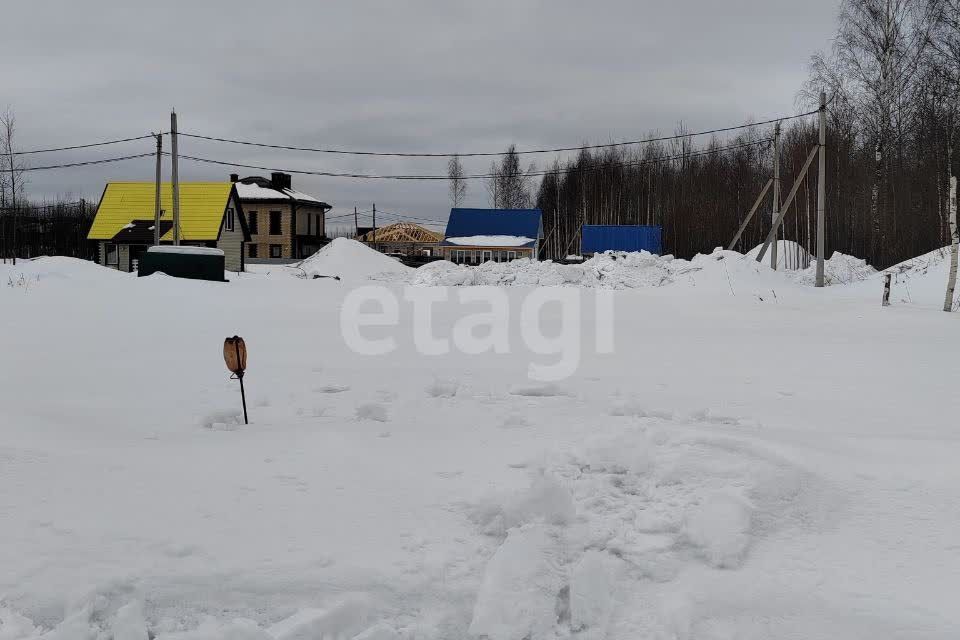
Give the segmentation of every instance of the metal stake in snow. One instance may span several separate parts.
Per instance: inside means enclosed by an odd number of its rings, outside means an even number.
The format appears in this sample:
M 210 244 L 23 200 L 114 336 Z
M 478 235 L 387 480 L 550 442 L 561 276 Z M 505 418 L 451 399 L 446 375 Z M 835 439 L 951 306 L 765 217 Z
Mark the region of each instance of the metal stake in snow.
M 223 351 L 224 359 L 227 367 L 240 382 L 241 393 L 245 424 L 248 424 L 247 410 L 246 406 L 243 379 L 246 366 L 247 353 L 244 340 L 240 337 L 236 335 L 225 339 Z
M 882 306 L 890 306 L 890 298 L 891 284 L 892 274 L 888 273 L 885 274 L 883 295 Z

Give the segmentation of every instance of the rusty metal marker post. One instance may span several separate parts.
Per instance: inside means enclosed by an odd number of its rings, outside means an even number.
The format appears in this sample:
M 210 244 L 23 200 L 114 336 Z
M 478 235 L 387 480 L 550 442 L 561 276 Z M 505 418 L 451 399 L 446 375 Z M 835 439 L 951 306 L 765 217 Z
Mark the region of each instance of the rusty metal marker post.
M 227 367 L 240 382 L 241 393 L 245 424 L 249 424 L 248 421 L 243 378 L 246 367 L 247 355 L 244 339 L 236 335 L 232 337 L 226 338 L 224 342 L 223 355 Z

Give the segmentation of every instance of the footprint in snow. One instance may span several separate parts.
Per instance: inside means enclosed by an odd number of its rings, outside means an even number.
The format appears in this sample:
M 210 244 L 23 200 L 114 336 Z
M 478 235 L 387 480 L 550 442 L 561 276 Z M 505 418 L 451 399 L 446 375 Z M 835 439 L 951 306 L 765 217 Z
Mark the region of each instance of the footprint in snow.
M 243 418 L 242 413 L 238 410 L 226 410 L 208 414 L 200 420 L 200 425 L 208 429 L 223 431 L 232 431 L 237 429 L 243 422 Z
M 355 415 L 358 420 L 366 420 L 382 422 L 387 422 L 388 418 L 387 409 L 383 405 L 375 403 L 364 403 L 356 407 Z
M 316 393 L 332 394 L 341 393 L 350 390 L 350 387 L 346 385 L 330 384 L 332 385 L 326 385 L 314 388 L 313 391 Z
M 506 429 L 522 428 L 530 426 L 530 422 L 527 418 L 520 414 L 510 414 L 504 418 L 500 426 Z
M 455 396 L 459 388 L 459 382 L 455 380 L 440 380 L 436 380 L 426 388 L 427 395 L 436 398 L 450 398 Z
M 531 397 L 572 397 L 572 393 L 559 387 L 558 385 L 552 384 L 541 385 L 515 386 L 510 389 L 509 393 L 516 396 Z

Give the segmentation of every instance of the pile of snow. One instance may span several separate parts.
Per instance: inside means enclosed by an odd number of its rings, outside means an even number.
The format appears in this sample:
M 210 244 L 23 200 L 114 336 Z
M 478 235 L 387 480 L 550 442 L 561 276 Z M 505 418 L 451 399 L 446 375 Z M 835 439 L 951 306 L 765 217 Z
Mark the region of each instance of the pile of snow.
M 16 265 L 9 261 L 5 263 L 0 263 L 0 276 L 5 284 L 14 286 L 19 282 L 28 282 L 41 283 L 46 279 L 67 280 L 96 280 L 116 278 L 127 278 L 131 275 L 112 268 L 107 268 L 90 261 L 77 258 L 61 256 L 43 256 L 31 259 L 18 259 Z
M 416 286 L 576 286 L 593 288 L 623 289 L 661 286 L 672 282 L 673 273 L 672 256 L 658 256 L 645 252 L 634 253 L 608 252 L 594 257 L 581 264 L 560 264 L 549 261 L 535 261 L 525 258 L 503 263 L 487 262 L 475 267 L 459 265 L 444 261 L 436 261 L 419 268 L 409 277 L 409 283 Z
M 832 256 L 824 261 L 824 283 L 827 285 L 848 284 L 865 280 L 871 277 L 877 273 L 876 269 L 867 264 L 866 260 L 838 252 L 834 252 Z M 796 273 L 794 280 L 800 284 L 814 286 L 816 279 L 816 263 L 814 259 L 807 268 Z
M 789 283 L 812 286 L 815 281 L 815 261 L 805 269 L 771 271 L 766 262 L 756 263 L 757 248 L 746 255 L 718 248 L 709 254 L 699 254 L 688 260 L 656 255 L 646 252 L 607 252 L 596 255 L 580 264 L 563 264 L 550 261 L 534 261 L 526 258 L 503 263 L 487 262 L 477 266 L 458 265 L 445 261 L 431 262 L 411 272 L 401 280 L 415 286 L 571 286 L 588 288 L 625 289 L 660 287 L 679 283 L 726 291 L 745 286 L 769 292 L 769 287 Z M 825 262 L 826 284 L 847 284 L 862 281 L 876 274 L 876 270 L 861 259 L 837 252 Z M 791 242 L 781 242 L 781 250 L 792 251 L 799 246 Z M 782 253 L 777 261 L 783 265 Z M 793 264 L 793 256 L 786 261 Z
M 791 240 L 780 240 L 776 242 L 777 250 L 777 270 L 801 270 L 808 266 L 813 258 L 812 254 L 806 250 L 803 246 L 796 242 Z M 753 248 L 744 255 L 755 261 L 763 246 L 761 243 Z M 771 257 L 773 246 L 770 246 L 765 254 L 762 262 L 767 265 L 770 265 Z
M 887 269 L 885 271 L 900 275 L 911 277 L 915 276 L 926 275 L 933 270 L 943 269 L 949 263 L 950 251 L 950 247 L 947 246 L 917 257 L 906 260 Z M 946 270 L 942 274 L 946 277 Z
M 412 269 L 358 241 L 346 238 L 336 238 L 327 245 L 297 265 L 310 277 L 316 276 L 338 276 L 343 279 L 366 279 L 384 274 L 404 274 Z
M 526 258 L 503 263 L 489 262 L 473 267 L 442 261 L 430 263 L 413 271 L 404 280 L 413 286 L 567 286 L 609 289 L 628 289 L 661 287 L 677 283 L 694 286 L 705 285 L 708 289 L 728 291 L 731 286 L 732 276 L 748 282 L 766 283 L 768 278 L 781 278 L 767 268 L 738 253 L 717 248 L 710 254 L 699 254 L 690 260 L 676 259 L 672 255 L 660 256 L 645 252 L 607 252 L 598 254 L 579 264 L 562 264 L 549 261 L 533 261 Z

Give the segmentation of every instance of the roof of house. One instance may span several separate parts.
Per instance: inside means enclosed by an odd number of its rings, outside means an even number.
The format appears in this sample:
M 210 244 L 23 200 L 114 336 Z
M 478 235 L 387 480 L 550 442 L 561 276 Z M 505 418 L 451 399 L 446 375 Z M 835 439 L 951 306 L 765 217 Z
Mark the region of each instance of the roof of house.
M 137 228 L 136 221 L 153 220 L 155 212 L 155 182 L 111 182 L 106 185 L 93 223 L 87 237 L 91 240 L 112 240 L 131 223 Z M 183 241 L 216 241 L 219 237 L 222 221 L 235 187 L 231 182 L 186 182 L 179 185 L 180 203 L 180 236 Z M 169 221 L 170 227 L 162 237 L 163 241 L 173 241 L 172 218 L 172 191 L 170 183 L 161 183 L 161 224 Z M 249 234 L 242 216 L 238 216 L 245 238 L 249 240 Z
M 438 243 L 443 240 L 443 233 L 432 231 L 414 223 L 406 222 L 398 222 L 376 229 L 375 237 L 372 230 L 356 238 L 366 243 L 374 240 L 381 242 Z
M 255 176 L 245 178 L 235 183 L 240 200 L 281 201 L 293 200 L 300 204 L 321 207 L 325 209 L 331 209 L 330 205 L 311 195 L 289 188 L 273 186 L 269 179 Z
M 444 245 L 467 246 L 510 246 L 533 247 L 541 232 L 541 211 L 537 209 L 477 209 L 455 208 L 451 210 L 446 230 Z
M 601 253 L 608 250 L 633 252 L 638 251 L 646 251 L 656 254 L 662 253 L 662 230 L 660 226 L 650 225 L 583 225 L 581 236 L 581 254 Z
M 154 230 L 155 224 L 153 218 L 142 220 L 134 220 L 123 227 L 113 236 L 112 241 L 119 244 L 152 244 L 154 239 Z M 171 230 L 173 225 L 172 221 L 161 220 L 159 228 L 161 237 Z

